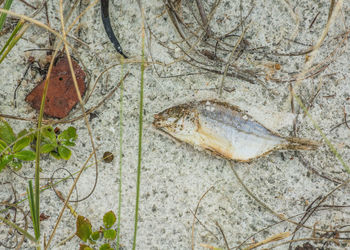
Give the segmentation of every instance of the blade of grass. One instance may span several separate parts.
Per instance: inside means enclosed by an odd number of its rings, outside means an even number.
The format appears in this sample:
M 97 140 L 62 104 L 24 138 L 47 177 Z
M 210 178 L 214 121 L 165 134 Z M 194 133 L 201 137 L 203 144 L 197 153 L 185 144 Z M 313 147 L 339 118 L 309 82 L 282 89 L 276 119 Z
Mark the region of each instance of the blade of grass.
M 0 59 L 0 64 L 1 64 L 8 54 L 21 38 L 26 31 L 30 26 L 30 24 L 25 24 L 24 26 L 24 21 L 22 20 L 20 20 L 16 26 L 10 37 L 3 48 L 0 53 L 0 55 L 2 55 Z
M 32 180 L 29 180 L 28 185 L 27 191 L 28 201 L 29 203 L 32 220 L 35 236 L 35 240 L 37 243 L 40 236 L 40 232 L 39 217 L 37 217 L 37 212 L 35 211 L 38 209 L 34 206 L 36 206 L 34 193 L 33 191 Z
M 40 210 L 40 155 L 41 135 L 41 131 L 44 109 L 46 97 L 49 83 L 49 80 L 51 73 L 53 65 L 53 61 L 57 54 L 56 50 L 51 61 L 46 79 L 45 80 L 44 88 L 40 108 L 39 114 L 38 121 L 36 137 L 36 148 L 35 169 L 35 196 L 34 201 L 36 209 L 35 212 L 35 217 L 39 218 Z M 38 224 L 39 231 L 40 233 L 40 224 Z
M 131 249 L 135 250 L 136 246 L 137 229 L 138 221 L 139 200 L 140 192 L 140 188 L 141 166 L 142 146 L 143 112 L 143 101 L 144 81 L 144 77 L 145 63 L 144 56 L 145 36 L 144 17 L 144 13 L 142 8 L 140 5 L 141 9 L 142 21 L 141 34 L 142 38 L 141 47 L 141 69 L 140 90 L 140 94 L 139 115 L 139 132 L 138 153 L 138 161 L 137 172 L 136 193 L 135 215 L 134 223 L 134 227 L 133 248 Z
M 19 21 L 18 22 L 11 35 L 4 46 L 3 47 L 1 51 L 0 50 L 0 54 L 1 56 L 7 47 L 8 47 L 12 40 L 21 28 L 23 26 L 24 22 L 24 20 L 22 19 Z
M 5 45 L 3 47 L 0 53 L 0 57 L 2 55 L 1 60 L 0 58 L 0 63 L 5 59 L 8 54 L 16 44 L 18 41 L 23 35 L 27 29 L 31 26 L 30 23 L 28 23 L 24 25 L 25 21 L 26 20 L 22 17 L 18 17 L 20 18 L 10 37 L 7 41 Z M 44 6 L 44 3 L 42 3 L 31 16 L 34 17 L 39 13 Z M 13 12 L 8 12 L 10 13 L 0 11 L 2 13 L 0 17 L 5 16 L 5 18 L 7 14 L 11 14 Z M 5 8 L 1 10 L 9 11 L 7 10 L 5 6 Z M 19 31 L 21 32 L 17 35 L 16 35 Z M 1 30 L 1 24 L 0 26 L 0 32 Z M 3 54 L 4 50 L 6 52 Z
M 0 31 L 1 31 L 5 22 L 7 15 L 6 13 L 2 13 L 0 16 Z M 6 10 L 9 10 L 12 4 L 13 0 L 7 0 L 5 3 L 3 8 Z
M 122 194 L 122 170 L 123 146 L 122 148 L 123 142 L 123 96 L 124 86 L 124 82 L 122 79 L 120 87 L 120 117 L 119 134 L 120 138 L 119 143 L 119 191 L 118 208 L 118 212 L 117 219 L 118 217 L 117 228 L 117 238 L 116 245 L 117 243 L 116 249 L 119 250 L 120 242 L 120 234 L 121 214 Z M 124 58 L 122 56 L 121 58 L 121 75 L 123 75 L 124 62 Z
M 11 15 L 29 22 L 36 25 L 37 26 L 42 28 L 53 34 L 59 39 L 63 41 L 65 45 L 71 48 L 72 48 L 72 45 L 59 33 L 54 30 L 48 26 L 30 17 L 24 15 L 18 14 L 14 12 L 0 8 L 0 13 L 5 13 Z M 60 46 L 55 46 L 58 47 Z
M 66 41 L 65 36 L 58 44 L 54 50 L 54 53 L 51 60 L 46 78 L 44 84 L 43 94 L 42 96 L 38 120 L 36 138 L 36 148 L 35 169 L 35 197 L 36 217 L 39 218 L 40 210 L 40 154 L 41 136 L 41 132 L 43 116 L 44 112 L 45 102 L 49 84 L 49 81 L 51 74 L 55 58 L 56 58 L 58 52 L 58 48 L 60 47 L 62 43 Z M 40 224 L 38 224 L 39 229 L 40 231 Z
M 35 237 L 30 234 L 26 231 L 21 228 L 17 225 L 9 220 L 1 216 L 0 215 L 0 220 L 4 222 L 6 224 L 22 233 L 25 237 L 33 242 L 37 242 L 36 241 Z

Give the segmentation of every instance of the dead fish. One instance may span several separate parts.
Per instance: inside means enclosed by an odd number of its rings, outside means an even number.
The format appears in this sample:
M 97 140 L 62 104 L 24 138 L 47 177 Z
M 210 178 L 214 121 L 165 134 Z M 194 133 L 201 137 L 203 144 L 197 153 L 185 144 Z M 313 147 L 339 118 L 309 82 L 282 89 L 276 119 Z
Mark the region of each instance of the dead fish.
M 172 107 L 154 115 L 154 120 L 153 125 L 158 129 L 168 134 L 179 141 L 188 143 L 196 147 L 202 148 L 227 159 L 247 162 L 276 150 L 307 150 L 316 149 L 320 143 L 311 140 L 293 137 L 284 137 L 272 131 L 265 127 L 239 108 L 224 102 L 213 100 L 205 100 L 197 102 L 193 102 Z

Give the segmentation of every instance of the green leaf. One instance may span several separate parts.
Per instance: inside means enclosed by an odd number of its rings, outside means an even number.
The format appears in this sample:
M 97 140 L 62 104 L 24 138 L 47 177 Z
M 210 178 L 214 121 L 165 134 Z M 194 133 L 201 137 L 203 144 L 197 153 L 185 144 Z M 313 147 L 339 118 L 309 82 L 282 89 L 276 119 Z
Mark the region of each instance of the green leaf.
M 5 22 L 7 14 L 5 13 L 1 13 L 0 18 L 0 31 L 1 31 Z M 3 9 L 8 10 L 9 10 L 13 1 L 14 0 L 7 0 L 4 5 L 3 8 Z
M 91 239 L 95 241 L 99 239 L 100 237 L 100 232 L 98 231 L 96 231 L 91 234 Z
M 0 152 L 2 152 L 7 146 L 6 142 L 0 139 Z
M 10 162 L 13 160 L 13 155 L 4 155 L 4 156 L 0 158 L 0 171 L 5 168 L 8 164 Z
M 113 250 L 113 248 L 111 248 L 111 247 L 108 243 L 104 243 L 106 244 L 101 245 L 99 249 L 100 250 Z
M 35 136 L 34 137 L 34 133 L 32 129 L 31 128 L 29 132 L 25 129 L 21 131 L 17 134 L 17 138 L 24 136 L 28 137 L 31 143 L 33 141 Z
M 80 244 L 79 250 L 93 250 L 93 248 L 89 247 L 89 246 L 84 244 Z
M 104 238 L 108 240 L 114 240 L 116 238 L 116 234 L 117 234 L 115 230 L 113 229 L 110 229 L 106 230 L 102 233 L 104 233 Z
M 58 137 L 58 139 L 62 145 L 69 146 L 75 146 L 75 141 L 77 137 L 76 130 L 74 127 L 69 127 L 69 128 L 63 131 Z
M 13 159 L 14 158 L 13 155 L 3 155 L 0 159 L 0 171 L 6 167 Z
M 24 136 L 28 133 L 26 129 L 23 129 L 25 130 L 21 130 L 17 135 L 17 138 Z
M 42 133 L 43 137 L 47 138 L 50 142 L 57 145 L 57 142 L 56 135 L 53 128 L 50 126 L 51 127 L 47 127 L 42 130 Z
M 0 118 L 0 139 L 1 139 L 7 143 L 7 144 L 11 144 L 16 138 L 14 133 L 12 129 L 8 123 L 2 118 Z
M 33 142 L 33 140 L 37 137 L 35 136 L 36 134 L 35 130 L 31 129 L 30 129 L 28 137 L 29 137 L 31 142 Z
M 52 155 L 55 159 L 59 160 L 62 159 L 58 152 L 52 151 L 50 153 L 51 157 Z
M 24 148 L 30 145 L 31 142 L 33 141 L 34 137 L 33 133 L 27 133 L 29 132 L 25 129 L 21 131 L 20 131 L 17 136 L 17 139 L 20 138 L 14 145 L 13 148 L 13 152 L 17 152 L 22 150 Z M 24 138 L 21 138 L 22 137 Z
M 10 155 L 5 155 L 4 154 L 3 159 L 8 162 L 13 160 L 14 156 L 12 154 Z
M 88 240 L 89 243 L 93 245 L 95 245 L 97 243 L 91 239 L 91 236 Z
M 68 160 L 71 156 L 71 150 L 64 146 L 59 146 L 58 148 L 58 152 L 61 158 L 65 160 Z
M 43 145 L 42 145 L 40 149 L 40 153 L 44 153 L 42 154 L 48 153 L 55 150 L 56 149 L 56 145 L 54 144 L 45 144 Z
M 19 152 L 17 152 L 14 154 L 12 155 L 16 158 L 20 160 L 27 161 L 31 161 L 35 159 L 35 152 L 28 150 L 23 150 Z
M 14 169 L 16 171 L 20 170 L 22 167 L 22 163 L 21 161 L 17 161 L 13 160 L 14 161 L 11 161 L 7 164 Z
M 90 221 L 86 218 L 84 216 L 78 215 L 78 217 L 76 223 L 76 234 L 79 238 L 85 242 L 87 241 L 90 236 L 92 232 L 92 227 Z
M 16 142 L 13 147 L 13 152 L 17 152 L 22 150 L 24 148 L 28 146 L 29 146 L 30 142 L 30 138 L 29 137 L 25 137 L 21 139 Z
M 110 228 L 111 228 L 116 221 L 116 217 L 113 211 L 110 211 L 106 213 L 105 214 L 103 217 L 103 222 L 105 227 L 109 229 Z
M 67 146 L 75 146 L 75 142 L 72 142 L 68 140 L 63 140 L 65 141 L 61 141 L 61 144 Z
M 75 141 L 77 137 L 76 130 L 74 127 L 70 127 L 65 130 L 63 131 L 62 132 L 59 136 L 58 134 L 58 139 L 61 140 L 70 140 Z
M 0 173 L 6 166 L 6 164 L 2 164 L 4 163 L 0 160 Z

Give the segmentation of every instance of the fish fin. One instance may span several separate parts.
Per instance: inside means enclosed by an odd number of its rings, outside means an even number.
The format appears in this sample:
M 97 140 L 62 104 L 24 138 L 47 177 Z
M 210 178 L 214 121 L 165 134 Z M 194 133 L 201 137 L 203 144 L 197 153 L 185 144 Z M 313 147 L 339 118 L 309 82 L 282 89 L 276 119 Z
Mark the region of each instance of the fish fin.
M 321 144 L 321 142 L 313 140 L 301 138 L 293 137 L 286 137 L 288 138 L 284 138 L 290 143 L 283 146 L 283 149 L 294 150 L 314 150 L 318 148 Z

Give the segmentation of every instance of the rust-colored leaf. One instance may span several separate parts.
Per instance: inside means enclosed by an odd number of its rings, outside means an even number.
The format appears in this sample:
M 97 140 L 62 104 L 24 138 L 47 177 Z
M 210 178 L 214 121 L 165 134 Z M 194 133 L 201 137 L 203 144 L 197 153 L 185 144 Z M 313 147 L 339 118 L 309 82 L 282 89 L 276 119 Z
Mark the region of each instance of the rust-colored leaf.
M 69 67 L 68 60 L 66 56 L 63 57 L 59 58 L 55 65 L 53 66 L 50 78 L 50 81 L 46 98 L 44 113 L 49 116 L 57 118 L 65 118 L 77 103 L 78 99 Z M 45 78 L 41 83 L 34 88 L 27 96 L 25 100 L 35 109 L 39 111 L 45 82 Z M 72 58 L 73 67 L 76 77 L 81 95 L 85 93 L 86 88 L 85 81 L 85 73 L 74 59 Z

